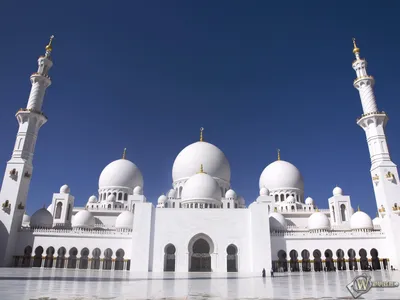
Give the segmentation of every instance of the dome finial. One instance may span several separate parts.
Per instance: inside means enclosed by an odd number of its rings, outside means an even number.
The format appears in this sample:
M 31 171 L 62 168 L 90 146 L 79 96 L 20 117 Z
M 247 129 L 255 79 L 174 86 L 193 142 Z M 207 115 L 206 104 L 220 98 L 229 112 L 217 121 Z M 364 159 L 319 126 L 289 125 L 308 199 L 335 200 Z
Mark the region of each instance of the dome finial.
M 360 206 L 358 204 L 358 211 L 360 211 Z
M 52 40 L 54 39 L 54 35 L 51 35 L 49 43 L 47 44 L 45 48 L 46 52 L 46 57 L 49 57 L 52 51 Z
M 203 139 L 203 133 L 204 129 L 202 126 L 200 129 L 200 140 L 202 143 Z
M 122 159 L 126 159 L 126 150 L 128 149 L 124 148 L 123 152 Z
M 203 166 L 203 164 L 201 164 L 200 167 L 200 172 L 198 173 L 204 173 Z
M 317 212 L 319 212 L 319 210 L 317 206 L 315 208 L 316 213 Z
M 277 160 L 281 160 L 280 151 L 280 149 L 277 149 Z

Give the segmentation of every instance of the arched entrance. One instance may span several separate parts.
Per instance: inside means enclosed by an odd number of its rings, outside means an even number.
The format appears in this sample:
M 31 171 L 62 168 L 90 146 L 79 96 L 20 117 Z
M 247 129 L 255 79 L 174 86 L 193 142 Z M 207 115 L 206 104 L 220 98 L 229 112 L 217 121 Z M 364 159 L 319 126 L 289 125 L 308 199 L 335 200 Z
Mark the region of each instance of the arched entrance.
M 236 246 L 232 244 L 230 244 L 227 248 L 227 272 L 238 272 L 237 263 L 237 254 L 238 250 Z
M 189 243 L 189 272 L 212 272 L 211 261 L 211 254 L 213 251 L 213 245 L 211 239 L 207 236 L 202 234 L 194 237 Z
M 164 252 L 164 271 L 169 272 L 174 272 L 175 270 L 175 255 L 176 249 L 174 245 L 173 244 L 169 244 L 165 247 Z

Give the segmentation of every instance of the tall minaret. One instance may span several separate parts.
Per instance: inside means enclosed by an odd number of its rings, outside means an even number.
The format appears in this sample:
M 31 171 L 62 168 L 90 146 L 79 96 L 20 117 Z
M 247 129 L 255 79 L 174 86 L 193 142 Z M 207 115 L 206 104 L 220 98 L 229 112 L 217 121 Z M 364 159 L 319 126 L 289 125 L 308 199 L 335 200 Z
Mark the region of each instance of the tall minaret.
M 354 87 L 359 90 L 363 111 L 362 116 L 357 120 L 357 124 L 364 129 L 366 134 L 371 161 L 371 168 L 370 170 L 378 209 L 381 215 L 392 211 L 394 204 L 400 205 L 400 185 L 397 167 L 391 160 L 386 139 L 385 128 L 388 118 L 385 112 L 378 111 L 373 88 L 375 81 L 373 77 L 367 74 L 367 64 L 366 60 L 360 57 L 360 50 L 356 44 L 355 39 L 353 39 L 355 59 L 352 66 L 356 73 L 357 77 L 354 81 Z
M 0 215 L 0 266 L 10 266 L 12 263 L 12 258 L 19 229 L 20 229 L 25 208 L 33 167 L 32 163 L 35 146 L 39 130 L 47 120 L 42 111 L 43 100 L 46 89 L 50 86 L 51 82 L 48 72 L 53 65 L 51 56 L 53 35 L 50 40 L 46 48 L 45 56 L 40 56 L 38 60 L 38 68 L 37 72 L 33 73 L 30 78 L 32 86 L 27 105 L 27 107 L 19 109 L 16 115 L 19 126 L 15 144 L 11 158 L 7 164 L 1 188 L 0 197 L 1 208 Z

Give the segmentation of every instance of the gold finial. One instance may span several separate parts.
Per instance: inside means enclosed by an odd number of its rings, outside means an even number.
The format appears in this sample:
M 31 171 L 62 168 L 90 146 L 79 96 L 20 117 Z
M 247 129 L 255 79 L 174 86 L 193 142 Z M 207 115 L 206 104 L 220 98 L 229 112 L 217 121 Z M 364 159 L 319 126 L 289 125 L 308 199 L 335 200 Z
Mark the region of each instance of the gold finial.
M 123 152 L 122 159 L 126 159 L 126 150 L 128 149 L 124 148 Z
M 204 173 L 203 166 L 203 164 L 201 164 L 200 169 L 200 173 Z
M 53 34 L 50 38 L 50 40 L 48 44 L 45 48 L 47 52 L 51 52 L 52 50 L 52 40 L 54 39 L 54 35 Z
M 278 156 L 277 160 L 281 160 L 280 153 L 280 149 L 277 149 L 277 156 Z
M 315 208 L 316 213 L 317 212 L 319 212 L 319 210 L 317 206 Z
M 202 143 L 203 139 L 203 133 L 204 129 L 202 126 L 200 129 L 200 140 Z
M 353 40 L 353 44 L 354 48 L 353 49 L 353 53 L 355 54 L 360 52 L 360 49 L 357 47 L 355 38 L 351 39 Z
M 360 206 L 358 204 L 358 211 L 360 211 Z

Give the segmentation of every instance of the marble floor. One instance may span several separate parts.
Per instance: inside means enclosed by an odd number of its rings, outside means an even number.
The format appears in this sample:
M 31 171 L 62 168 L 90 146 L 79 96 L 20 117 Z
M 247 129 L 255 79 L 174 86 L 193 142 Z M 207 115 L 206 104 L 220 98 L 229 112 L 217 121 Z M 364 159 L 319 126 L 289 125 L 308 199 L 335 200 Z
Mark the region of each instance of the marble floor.
M 167 299 L 171 300 L 182 299 L 244 299 L 248 300 L 253 299 L 353 299 L 345 287 L 356 275 L 360 275 L 361 271 L 350 271 L 334 272 L 277 274 L 274 278 L 263 278 L 256 274 L 214 273 L 144 273 L 138 274 L 121 271 L 113 271 L 53 269 L 43 269 L 1 268 L 0 273 L 0 300 L 32 299 L 49 300 L 60 300 L 113 299 L 117 300 L 140 299 Z M 400 288 L 390 288 L 380 289 L 374 288 L 357 299 L 400 299 Z M 400 271 L 375 271 L 366 273 L 372 276 L 372 280 L 383 280 L 400 281 Z

